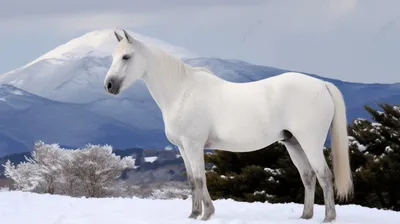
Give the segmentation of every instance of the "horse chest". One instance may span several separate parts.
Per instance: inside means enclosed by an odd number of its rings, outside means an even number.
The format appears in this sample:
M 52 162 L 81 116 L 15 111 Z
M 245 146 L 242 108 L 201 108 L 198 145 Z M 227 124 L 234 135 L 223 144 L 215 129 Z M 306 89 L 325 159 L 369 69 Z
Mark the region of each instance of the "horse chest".
M 177 114 L 176 116 L 165 117 L 164 120 L 165 129 L 165 133 L 169 141 L 174 144 L 180 146 L 183 139 L 190 139 L 194 141 L 205 141 L 208 135 L 207 128 L 207 123 L 198 118 L 196 119 L 194 118 L 190 119 L 190 117 L 181 114 Z
M 166 136 L 170 142 L 174 144 L 179 146 L 180 144 L 180 140 L 183 134 L 183 131 L 182 122 L 177 121 L 165 120 L 164 119 L 165 127 L 165 132 Z

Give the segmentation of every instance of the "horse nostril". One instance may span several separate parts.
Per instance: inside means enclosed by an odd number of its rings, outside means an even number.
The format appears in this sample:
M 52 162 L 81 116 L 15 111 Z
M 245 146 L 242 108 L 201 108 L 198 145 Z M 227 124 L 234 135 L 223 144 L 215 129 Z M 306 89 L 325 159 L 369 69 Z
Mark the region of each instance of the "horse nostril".
M 117 79 L 112 77 L 107 80 L 104 86 L 106 92 L 107 92 L 114 95 L 118 95 L 120 90 L 120 86 L 121 82 Z
M 107 89 L 110 90 L 112 89 L 113 85 L 113 84 L 110 80 L 107 85 Z

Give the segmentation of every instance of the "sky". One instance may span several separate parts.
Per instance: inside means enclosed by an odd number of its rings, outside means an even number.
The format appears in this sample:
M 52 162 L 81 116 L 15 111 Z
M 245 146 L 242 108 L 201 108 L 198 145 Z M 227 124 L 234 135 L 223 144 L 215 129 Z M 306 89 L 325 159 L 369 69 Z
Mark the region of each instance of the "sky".
M 377 1 L 373 0 L 304 0 L 300 1 L 286 0 L 144 0 L 70 0 L 66 1 L 42 0 L 29 1 L 15 0 L 0 2 L 0 75 L 21 66 L 71 39 L 91 31 L 101 29 L 118 29 L 123 28 L 185 48 L 199 56 L 243 60 L 250 63 L 310 73 L 346 81 L 369 83 L 389 83 L 400 82 L 400 74 L 398 70 L 400 55 L 400 2 L 396 0 Z

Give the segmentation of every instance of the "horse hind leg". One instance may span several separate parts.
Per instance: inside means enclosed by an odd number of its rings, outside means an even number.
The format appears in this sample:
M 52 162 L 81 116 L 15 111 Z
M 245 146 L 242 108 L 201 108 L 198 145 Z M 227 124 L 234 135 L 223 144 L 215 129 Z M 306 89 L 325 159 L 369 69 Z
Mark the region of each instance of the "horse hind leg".
M 325 218 L 323 222 L 333 222 L 336 218 L 336 214 L 334 197 L 333 184 L 333 177 L 332 173 L 327 164 L 323 152 L 323 147 L 324 139 L 321 132 L 318 133 L 310 131 L 311 132 L 304 132 L 296 137 L 304 152 L 308 159 L 309 163 L 314 171 L 320 185 L 323 190 L 325 209 Z
M 306 155 L 295 137 L 289 132 L 285 130 L 284 134 L 285 138 L 282 142 L 285 146 L 292 161 L 299 173 L 303 184 L 305 189 L 304 196 L 304 203 L 303 212 L 300 218 L 305 219 L 310 219 L 313 217 L 314 203 L 315 192 L 316 180 L 316 175 L 309 162 Z
M 203 220 L 209 220 L 211 217 L 215 212 L 215 208 L 214 206 L 210 195 L 206 184 L 206 177 L 205 172 L 203 176 L 201 179 L 204 180 L 203 185 L 203 195 L 204 213 L 202 219 Z

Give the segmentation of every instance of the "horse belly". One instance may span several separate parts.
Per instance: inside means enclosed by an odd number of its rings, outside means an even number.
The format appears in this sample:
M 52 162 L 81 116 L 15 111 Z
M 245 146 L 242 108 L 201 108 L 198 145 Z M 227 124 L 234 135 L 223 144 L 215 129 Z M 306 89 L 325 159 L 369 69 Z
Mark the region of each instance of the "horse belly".
M 254 151 L 265 147 L 275 142 L 280 139 L 281 132 L 280 128 L 277 122 L 273 122 L 268 120 L 265 116 L 251 116 L 247 117 L 237 117 L 229 121 L 225 118 L 223 123 L 219 122 L 220 126 L 216 126 L 215 137 L 211 140 L 210 144 L 211 148 L 222 150 L 238 152 Z
M 259 135 L 254 135 L 247 138 L 242 138 L 244 137 L 238 138 L 230 137 L 220 138 L 216 141 L 209 144 L 210 146 L 209 148 L 226 151 L 237 152 L 248 152 L 258 150 L 270 145 L 279 140 L 279 138 L 277 135 L 271 136 L 266 136 L 258 134 Z

